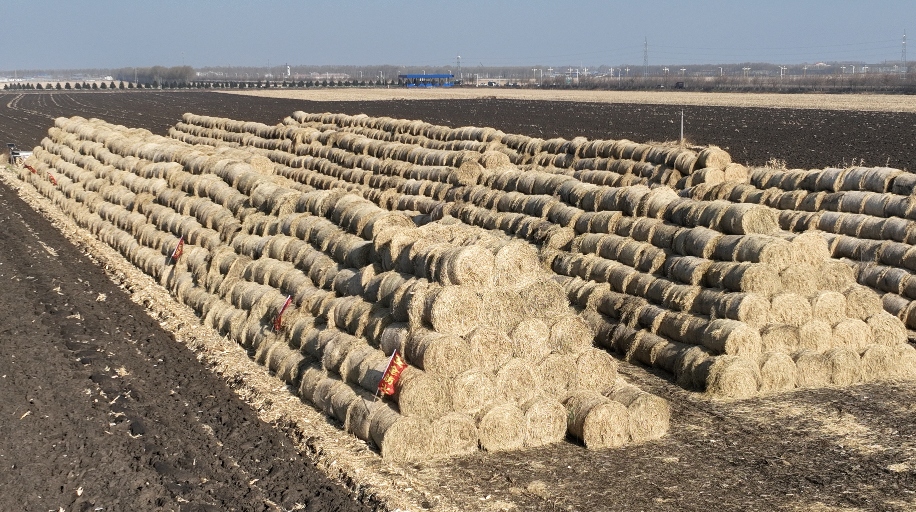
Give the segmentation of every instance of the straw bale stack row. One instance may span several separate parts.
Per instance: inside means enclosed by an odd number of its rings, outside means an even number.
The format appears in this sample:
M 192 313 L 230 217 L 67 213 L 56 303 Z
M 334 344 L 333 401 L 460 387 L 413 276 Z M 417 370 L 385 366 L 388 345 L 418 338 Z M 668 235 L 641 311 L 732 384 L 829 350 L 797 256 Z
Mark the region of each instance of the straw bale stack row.
M 845 169 L 830 168 L 817 170 L 777 170 L 766 168 L 753 169 L 754 178 L 751 184 L 737 185 L 700 186 L 684 190 L 682 194 L 697 199 L 725 199 L 735 202 L 767 205 L 779 209 L 779 223 L 784 230 L 798 233 L 813 230 L 820 231 L 828 243 L 831 254 L 851 267 L 858 282 L 882 295 L 885 310 L 897 316 L 911 329 L 916 329 L 916 280 L 911 278 L 916 271 L 916 252 L 913 248 L 916 238 L 916 202 L 912 195 L 913 174 L 895 169 L 854 167 Z
M 590 318 L 626 325 L 634 335 L 645 333 L 666 341 L 668 359 L 657 359 L 645 350 L 633 351 L 633 342 L 605 336 L 605 346 L 635 360 L 664 368 L 674 373 L 682 384 L 728 396 L 749 396 L 758 392 L 897 377 L 898 367 L 868 363 L 904 346 L 905 332 L 900 324 L 881 311 L 879 300 L 855 286 L 854 277 L 839 260 L 831 260 L 822 239 L 781 234 L 776 211 L 762 206 L 679 197 L 669 189 L 641 186 L 613 187 L 580 181 L 583 171 L 498 166 L 480 175 L 480 184 L 455 185 L 445 193 L 445 203 L 427 203 L 432 221 L 454 217 L 465 223 L 499 231 L 534 242 L 544 249 L 544 259 L 556 273 L 593 283 L 607 283 L 608 290 L 627 297 L 627 307 L 644 313 L 622 314 L 616 299 L 598 310 L 599 300 L 578 302 Z M 797 378 L 798 360 L 807 361 L 807 352 L 855 364 L 832 364 L 833 374 L 816 378 Z M 720 362 L 710 374 L 706 365 L 687 365 L 686 354 Z M 548 146 L 554 151 L 576 154 L 575 145 L 556 141 Z M 826 318 L 806 312 L 817 305 L 834 304 Z M 840 298 L 856 313 L 847 315 Z M 715 188 L 709 184 L 691 190 Z
M 409 221 L 344 191 L 304 191 L 225 152 L 212 151 L 80 120 L 58 120 L 59 131 L 36 156 L 42 174 L 22 174 L 58 202 L 87 210 L 96 232 L 143 268 L 157 259 L 158 277 L 184 301 L 186 297 L 213 326 L 255 351 L 255 357 L 299 389 L 301 394 L 362 438 L 377 443 L 387 455 L 408 459 L 485 449 L 506 449 L 559 441 L 568 430 L 591 446 L 607 446 L 659 436 L 667 429 L 667 407 L 664 402 L 617 380 L 614 360 L 591 345 L 593 332 L 567 308 L 563 289 L 538 272 L 534 249 L 466 226 L 409 228 Z M 392 408 L 367 399 L 385 361 L 383 349 L 399 347 L 410 362 Z M 205 249 L 189 242 L 179 265 L 165 266 L 165 257 L 185 230 L 208 244 Z M 294 297 L 289 327 L 280 337 L 269 330 L 270 320 L 288 295 Z M 235 230 L 204 227 L 210 211 L 234 215 Z M 213 197 L 229 185 L 244 200 L 217 202 Z M 44 173 L 60 174 L 59 188 L 47 188 Z M 106 163 L 92 163 L 90 155 L 105 153 Z M 536 307 L 540 315 L 525 315 L 521 312 Z M 85 166 L 64 162 L 79 159 Z

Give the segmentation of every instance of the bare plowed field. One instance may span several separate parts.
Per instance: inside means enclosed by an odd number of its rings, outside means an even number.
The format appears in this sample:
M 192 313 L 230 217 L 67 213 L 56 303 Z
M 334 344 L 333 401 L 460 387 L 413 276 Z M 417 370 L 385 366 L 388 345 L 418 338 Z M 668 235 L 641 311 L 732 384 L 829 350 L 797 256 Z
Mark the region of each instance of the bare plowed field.
M 0 427 L 5 435 L 0 447 L 0 508 L 8 510 L 290 510 L 343 510 L 381 506 L 439 510 L 706 510 L 715 505 L 725 510 L 911 510 L 916 507 L 916 432 L 912 419 L 916 387 L 911 383 L 862 385 L 841 389 L 807 390 L 734 402 L 712 400 L 687 391 L 644 369 L 621 363 L 621 373 L 641 388 L 666 398 L 672 405 L 671 433 L 661 440 L 610 450 L 589 451 L 574 443 L 501 454 L 480 453 L 456 459 L 399 465 L 381 461 L 375 453 L 299 413 L 301 402 L 279 409 L 278 401 L 291 398 L 279 380 L 272 381 L 231 358 L 246 357 L 241 350 L 220 349 L 187 339 L 188 320 L 160 314 L 171 306 L 151 299 L 145 287 L 89 245 L 70 244 L 86 236 L 69 227 L 65 236 L 41 214 L 53 217 L 52 206 L 35 201 L 30 208 L 6 185 L 1 186 L 0 302 L 5 310 L 0 323 Z M 681 106 L 481 99 L 320 102 L 201 93 L 144 93 L 1 95 L 0 136 L 26 148 L 38 143 L 58 116 L 94 117 L 163 134 L 185 111 L 275 124 L 294 111 L 332 111 L 418 119 L 454 126 L 473 124 L 537 136 L 624 138 L 641 141 L 677 138 Z M 909 113 L 684 106 L 688 136 L 696 143 L 725 146 L 737 161 L 760 165 L 771 158 L 784 159 L 790 167 L 823 167 L 852 161 L 914 169 L 915 114 Z

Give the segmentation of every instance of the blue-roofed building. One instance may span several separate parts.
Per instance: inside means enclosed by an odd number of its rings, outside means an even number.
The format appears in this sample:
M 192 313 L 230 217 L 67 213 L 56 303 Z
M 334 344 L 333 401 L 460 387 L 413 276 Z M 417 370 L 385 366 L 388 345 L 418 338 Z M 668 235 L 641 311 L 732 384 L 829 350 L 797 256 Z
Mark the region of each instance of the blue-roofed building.
M 408 87 L 449 87 L 453 85 L 454 74 L 402 74 L 398 76 L 399 84 Z

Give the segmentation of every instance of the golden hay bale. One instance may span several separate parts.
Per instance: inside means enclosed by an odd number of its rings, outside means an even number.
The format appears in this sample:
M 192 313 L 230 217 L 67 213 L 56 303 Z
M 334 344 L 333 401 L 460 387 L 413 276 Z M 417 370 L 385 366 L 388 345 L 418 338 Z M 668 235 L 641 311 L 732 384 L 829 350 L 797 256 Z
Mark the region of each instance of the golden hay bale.
M 794 355 L 795 362 L 797 367 L 797 386 L 800 388 L 818 388 L 828 386 L 831 382 L 831 366 L 827 357 L 824 353 L 805 350 L 806 351 L 800 351 Z
M 846 386 L 861 382 L 863 379 L 863 367 L 859 352 L 854 351 L 847 348 L 838 347 L 830 350 L 825 353 L 830 371 L 830 379 L 832 384 L 842 386 Z
M 806 297 L 796 293 L 784 293 L 776 295 L 772 299 L 768 317 L 769 323 L 784 324 L 799 327 L 811 320 L 812 316 L 811 309 L 811 304 Z
M 712 262 L 705 269 L 700 282 L 694 283 L 714 288 L 724 288 L 731 291 L 755 293 L 765 297 L 771 297 L 783 290 L 783 285 L 778 268 L 770 264 L 739 262 Z
M 692 312 L 709 315 L 712 319 L 723 318 L 741 321 L 753 327 L 760 327 L 768 323 L 771 304 L 769 300 L 759 295 L 747 293 L 724 293 L 703 289 L 697 296 L 693 304 Z
M 631 440 L 638 443 L 644 441 L 658 439 L 664 436 L 668 432 L 670 421 L 670 404 L 662 398 L 644 391 L 621 378 L 617 378 L 614 386 L 604 393 L 607 397 L 623 405 L 627 408 L 629 419 L 629 431 Z
M 589 325 L 577 315 L 572 314 L 568 314 L 561 317 L 551 324 L 548 342 L 551 352 L 577 354 L 588 348 L 592 347 L 595 334 Z
M 797 349 L 805 349 L 822 352 L 834 346 L 834 340 L 833 329 L 830 323 L 823 320 L 813 319 L 799 327 Z
M 579 389 L 603 392 L 614 386 L 617 379 L 617 362 L 609 353 L 604 350 L 596 348 L 588 348 L 578 354 L 576 358 L 577 381 Z
M 488 286 L 493 281 L 495 269 L 494 254 L 481 246 L 473 245 L 453 249 L 446 254 L 442 261 L 442 273 L 448 279 L 441 284 L 465 284 L 473 286 Z
M 454 411 L 474 415 L 487 404 L 491 402 L 496 393 L 496 387 L 492 377 L 487 371 L 475 368 L 464 372 L 451 379 L 450 384 L 451 403 Z
M 797 254 L 800 263 L 818 265 L 828 260 L 831 256 L 829 246 L 826 240 L 820 233 L 813 231 L 809 231 L 800 234 L 791 239 L 791 243 Z
M 725 234 L 742 235 L 754 233 L 763 234 L 773 234 L 779 230 L 778 218 L 775 210 L 765 206 L 743 203 L 729 204 L 725 209 L 718 224 L 717 228 Z
M 816 320 L 822 320 L 832 325 L 837 323 L 846 318 L 846 297 L 839 292 L 827 290 L 828 291 L 822 291 L 810 297 L 812 313 L 812 318 Z
M 494 372 L 499 368 L 513 356 L 513 343 L 511 338 L 503 331 L 490 327 L 482 326 L 477 328 L 465 337 L 469 349 L 473 350 L 479 353 L 479 363 L 482 368 L 490 370 Z
M 495 399 L 500 402 L 504 401 L 518 404 L 526 402 L 538 394 L 538 381 L 529 362 L 518 358 L 512 358 L 505 363 L 497 370 L 494 382 L 496 394 Z
M 370 438 L 379 449 L 383 458 L 406 462 L 417 462 L 425 460 L 434 455 L 432 442 L 434 438 L 432 424 L 428 419 L 401 416 L 395 409 L 388 407 L 379 407 L 372 411 L 369 420 L 370 425 L 369 430 Z
M 465 414 L 453 412 L 435 420 L 432 425 L 432 439 L 433 451 L 435 455 L 450 456 L 468 455 L 477 451 L 479 436 L 475 419 Z
M 781 289 L 790 290 L 799 295 L 808 296 L 818 291 L 820 282 L 820 278 L 817 273 L 817 267 L 810 265 L 799 265 L 786 268 L 781 271 L 777 275 L 781 282 Z
M 764 352 L 758 359 L 758 363 L 760 367 L 760 393 L 779 392 L 794 389 L 796 385 L 797 375 L 797 369 L 795 361 L 787 354 L 782 352 Z
M 404 346 L 404 355 L 408 362 L 430 373 L 445 376 L 453 376 L 477 366 L 479 354 L 475 351 L 470 349 L 467 342 L 458 336 L 450 335 L 421 328 L 412 330 L 406 340 Z
M 530 314 L 525 309 L 525 305 L 517 294 L 506 288 L 483 288 L 481 295 L 481 312 L 480 325 L 492 327 L 505 332 L 510 332 L 526 314 Z
M 550 328 L 546 323 L 537 318 L 529 317 L 521 320 L 509 334 L 512 344 L 512 356 L 532 360 L 540 360 L 550 353 L 549 337 L 550 333 Z
M 526 431 L 526 422 L 524 414 L 516 404 L 503 403 L 490 405 L 479 411 L 476 417 L 479 444 L 482 449 L 490 452 L 515 450 L 524 446 Z
M 723 355 L 715 357 L 708 369 L 700 368 L 700 375 L 706 374 L 706 392 L 715 396 L 738 399 L 751 397 L 757 393 L 760 379 L 759 368 L 755 361 L 736 356 Z
M 626 407 L 619 402 L 610 399 L 595 391 L 580 391 L 567 398 L 564 404 L 567 411 L 569 433 L 583 442 L 587 449 L 598 449 L 622 446 L 630 441 L 629 426 L 629 414 Z
M 916 370 L 912 363 L 916 362 L 913 357 L 907 357 L 907 353 L 913 356 L 912 347 L 908 345 L 891 346 L 871 345 L 862 355 L 863 381 L 895 380 L 912 378 L 913 374 Z
M 578 373 L 576 363 L 577 355 L 569 354 L 550 354 L 536 364 L 535 371 L 541 390 L 548 396 L 563 400 L 578 387 Z
M 494 284 L 499 287 L 508 286 L 514 289 L 518 289 L 527 285 L 537 277 L 539 266 L 539 260 L 536 247 L 523 241 L 512 241 L 499 247 L 494 254 Z
M 858 353 L 863 352 L 867 347 L 875 342 L 873 332 L 867 323 L 857 318 L 849 318 L 836 324 L 833 329 L 834 345 L 838 347 L 842 347 L 850 349 Z
M 883 310 L 881 298 L 876 292 L 866 287 L 858 285 L 851 285 L 842 292 L 846 296 L 847 302 L 846 313 L 848 317 L 865 320 Z
M 479 325 L 482 314 L 481 300 L 475 289 L 467 286 L 437 286 L 433 285 L 425 298 L 422 313 L 422 317 L 424 322 L 438 332 L 462 336 L 467 335 Z
M 544 446 L 562 441 L 565 437 L 567 429 L 567 417 L 566 410 L 558 399 L 539 396 L 529 400 L 520 406 L 525 418 L 525 434 L 524 447 L 531 447 Z
M 853 269 L 843 262 L 836 260 L 829 260 L 822 263 L 819 267 L 817 275 L 820 276 L 820 283 L 818 289 L 842 292 L 855 282 L 855 274 Z
M 535 317 L 547 320 L 556 318 L 569 312 L 568 300 L 565 291 L 561 285 L 553 280 L 544 278 L 531 283 L 518 291 L 519 296 L 525 306 L 525 310 Z
M 451 410 L 450 395 L 448 391 L 449 380 L 446 378 L 424 372 L 417 368 L 408 366 L 402 373 L 396 389 L 394 397 L 398 404 L 402 415 L 411 417 L 432 418 L 438 417 Z
M 868 318 L 866 322 L 871 330 L 876 344 L 891 346 L 907 343 L 907 338 L 906 327 L 899 318 L 885 311 L 882 311 Z
M 709 146 L 699 152 L 694 168 L 699 169 L 710 167 L 720 169 L 725 169 L 728 165 L 732 163 L 732 159 L 728 153 L 720 148 L 715 146 Z
M 763 352 L 780 352 L 791 353 L 798 349 L 800 336 L 798 328 L 790 325 L 780 324 L 767 324 L 761 330 L 761 347 Z

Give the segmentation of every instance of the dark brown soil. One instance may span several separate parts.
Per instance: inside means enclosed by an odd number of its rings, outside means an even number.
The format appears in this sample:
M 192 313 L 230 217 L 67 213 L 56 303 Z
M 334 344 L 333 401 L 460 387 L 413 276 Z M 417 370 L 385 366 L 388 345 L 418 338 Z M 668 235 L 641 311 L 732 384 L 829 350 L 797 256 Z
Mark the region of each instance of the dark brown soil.
M 0 330 L 0 510 L 123 510 L 128 509 L 239 510 L 304 507 L 315 510 L 355 509 L 360 505 L 295 451 L 289 440 L 264 423 L 221 382 L 108 279 L 106 274 L 4 186 L 0 191 L 0 304 L 3 308 Z M 443 492 L 470 510 L 498 503 L 515 503 L 518 510 L 916 510 L 916 428 L 913 419 L 916 388 L 912 383 L 863 385 L 844 389 L 809 390 L 731 403 L 712 401 L 680 389 L 645 369 L 623 365 L 623 371 L 637 384 L 670 400 L 674 408 L 670 435 L 660 441 L 613 450 L 589 451 L 573 443 L 507 454 L 479 454 L 462 459 L 418 464 L 409 469 L 418 476 L 441 484 Z M 430 102 L 318 103 L 199 93 L 0 94 L 0 136 L 28 148 L 38 143 L 56 116 L 81 115 L 164 133 L 184 111 L 274 123 L 295 110 L 361 113 L 420 119 L 450 125 L 476 124 L 544 137 L 573 136 L 664 140 L 677 137 L 680 108 L 668 107 L 483 100 Z M 916 169 L 916 114 L 717 108 L 685 108 L 692 142 L 718 144 L 729 149 L 736 160 L 756 164 L 778 157 L 794 167 L 821 167 L 862 159 L 868 164 Z
M 348 491 L 329 479 L 296 450 L 289 438 L 259 419 L 257 414 L 144 311 L 54 227 L 7 188 L 0 185 L 0 433 L 0 510 L 180 510 L 184 511 L 263 510 L 371 510 L 377 503 L 356 503 Z
M 97 118 L 131 127 L 142 127 L 163 135 L 186 112 L 276 124 L 296 110 L 311 112 L 337 112 L 416 119 L 452 126 L 473 125 L 494 127 L 507 132 L 547 138 L 584 136 L 590 138 L 615 139 L 625 138 L 639 142 L 677 140 L 680 134 L 680 112 L 684 112 L 686 138 L 695 144 L 720 146 L 728 150 L 736 162 L 761 166 L 771 159 L 783 160 L 791 168 L 819 168 L 850 165 L 887 166 L 916 171 L 916 114 L 808 109 L 803 110 L 730 107 L 611 104 L 487 99 L 475 100 L 403 100 L 352 102 L 320 102 L 252 97 L 204 92 L 173 92 L 131 91 L 126 92 L 44 93 L 0 93 L 0 141 L 16 142 L 23 148 L 37 146 L 55 117 L 77 115 Z

